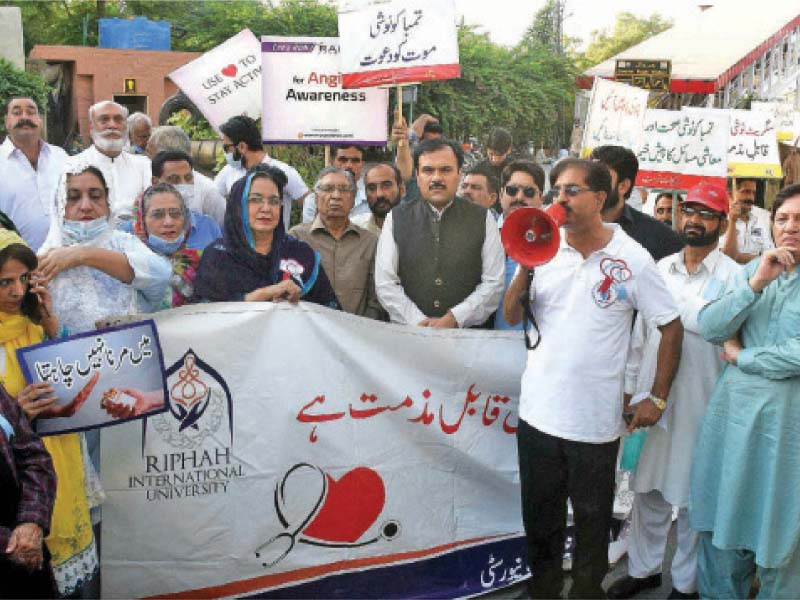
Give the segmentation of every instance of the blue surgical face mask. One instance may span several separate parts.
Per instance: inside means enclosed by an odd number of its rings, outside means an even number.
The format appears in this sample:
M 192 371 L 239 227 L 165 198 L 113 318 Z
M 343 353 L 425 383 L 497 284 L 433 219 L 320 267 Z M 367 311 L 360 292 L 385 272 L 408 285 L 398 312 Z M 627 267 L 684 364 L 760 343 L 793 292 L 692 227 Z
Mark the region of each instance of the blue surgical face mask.
M 132 145 L 131 148 L 133 153 L 136 154 L 145 154 L 145 149 L 138 145 Z
M 242 165 L 241 158 L 237 159 L 234 159 L 234 153 L 224 153 L 227 164 L 231 167 L 235 169 L 241 169 Z
M 74 242 L 81 243 L 89 241 L 95 238 L 109 228 L 109 222 L 108 217 L 102 217 L 89 221 L 76 221 L 64 219 L 63 232 Z
M 184 230 L 175 240 L 171 241 L 166 240 L 157 236 L 152 233 L 148 234 L 148 246 L 155 252 L 162 255 L 170 255 L 176 252 L 182 244 L 186 236 L 186 232 Z

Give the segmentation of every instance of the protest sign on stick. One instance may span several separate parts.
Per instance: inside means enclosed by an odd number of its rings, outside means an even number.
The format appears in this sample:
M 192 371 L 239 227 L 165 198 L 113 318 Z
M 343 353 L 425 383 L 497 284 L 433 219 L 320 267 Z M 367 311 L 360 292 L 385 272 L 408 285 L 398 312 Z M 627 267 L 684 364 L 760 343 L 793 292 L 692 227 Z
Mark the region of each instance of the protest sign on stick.
M 639 162 L 639 171 L 636 181 L 637 185 L 662 189 L 688 189 L 701 181 L 715 180 L 724 185 L 727 172 L 727 157 L 730 122 L 729 116 L 722 111 L 711 109 L 701 109 L 689 111 L 675 111 L 652 109 L 646 111 L 644 125 L 635 151 Z
M 159 339 L 153 320 L 147 320 L 128 325 L 93 331 L 22 348 L 16 351 L 26 381 L 31 383 L 44 382 L 52 386 L 58 399 L 55 404 L 41 413 L 35 422 L 37 432 L 44 436 L 108 426 L 166 411 L 166 383 Z
M 618 145 L 631 149 L 635 147 L 644 122 L 644 115 L 647 108 L 648 91 L 597 77 L 594 82 L 585 126 L 581 152 L 582 157 L 588 157 L 594 148 L 604 145 Z
M 354 88 L 456 78 L 460 76 L 459 58 L 454 0 L 439 0 L 435 3 L 424 0 L 347 0 L 340 4 L 338 26 L 342 52 L 340 57 L 344 88 Z
M 258 119 L 261 115 L 262 106 L 261 89 L 262 69 L 260 57 L 260 42 L 250 30 L 245 29 L 200 57 L 173 71 L 169 76 L 202 113 L 213 127 L 218 130 L 225 121 L 234 116 L 243 114 Z
M 340 45 L 339 38 L 262 36 L 261 41 L 263 76 L 263 101 L 262 138 L 267 143 L 337 144 L 384 145 L 387 140 L 386 118 L 388 105 L 388 89 L 346 90 L 342 88 L 339 59 Z
M 776 132 L 778 141 L 785 142 L 791 142 L 800 136 L 800 112 L 795 111 L 792 103 L 783 101 L 781 102 L 775 102 L 753 101 L 751 104 L 751 111 L 761 111 L 769 113 L 774 119 L 776 124 Z
M 782 171 L 777 141 L 775 120 L 769 113 L 758 111 L 728 109 L 731 124 L 728 157 L 728 177 L 738 177 L 782 178 Z

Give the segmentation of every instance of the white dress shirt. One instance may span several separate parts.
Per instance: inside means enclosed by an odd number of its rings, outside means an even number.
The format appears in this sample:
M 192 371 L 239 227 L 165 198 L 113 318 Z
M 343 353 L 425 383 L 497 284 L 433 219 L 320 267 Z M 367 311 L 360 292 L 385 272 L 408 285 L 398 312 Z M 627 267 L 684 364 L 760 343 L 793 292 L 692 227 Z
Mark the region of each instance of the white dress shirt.
M 212 179 L 193 169 L 195 192 L 194 201 L 187 206 L 192 210 L 201 214 L 207 215 L 223 228 L 226 205 L 225 197 L 219 193 Z
M 481 252 L 482 264 L 481 281 L 472 293 L 460 303 L 450 309 L 459 327 L 464 328 L 482 324 L 496 311 L 503 290 L 505 267 L 505 257 L 496 222 L 491 213 L 487 210 L 485 236 Z M 379 238 L 376 256 L 375 274 L 376 292 L 381 303 L 388 312 L 391 322 L 409 325 L 417 325 L 427 317 L 405 293 L 398 274 L 399 252 L 393 233 L 392 211 L 387 216 Z M 439 211 L 426 202 L 427 206 L 440 218 L 450 205 Z
M 288 181 L 283 192 L 283 214 L 284 226 L 288 232 L 293 200 L 299 199 L 309 192 L 308 188 L 297 170 L 293 167 L 281 161 L 272 158 L 265 153 L 261 163 L 278 168 L 286 174 Z M 234 168 L 229 165 L 225 165 L 215 178 L 214 183 L 218 192 L 227 199 L 234 183 L 245 175 L 247 171 L 243 168 Z
M 743 267 L 715 248 L 700 264 L 694 273 L 687 273 L 683 251 L 664 258 L 658 263 L 658 267 L 678 308 L 684 329 L 681 359 L 667 399 L 667 407 L 662 419 L 666 427 L 650 427 L 632 482 L 632 488 L 640 494 L 656 490 L 660 491 L 665 500 L 674 506 L 684 507 L 688 505 L 690 474 L 694 444 L 713 389 L 725 363 L 720 358 L 721 349 L 705 340 L 699 331 L 698 318 L 700 310 L 721 295 Z M 650 392 L 655 376 L 660 333 L 656 328 L 645 326 L 641 319 L 637 318 L 625 372 L 625 392 L 633 395 Z
M 145 156 L 122 152 L 118 156 L 111 158 L 99 151 L 93 144 L 78 155 L 100 169 L 103 173 L 110 191 L 109 200 L 112 215 L 122 220 L 131 220 L 133 215 L 133 204 L 142 192 L 151 185 L 152 176 L 150 159 Z
M 23 152 L 7 137 L 0 147 L 0 208 L 14 223 L 23 238 L 35 253 L 46 238 L 50 224 L 50 207 L 67 155 L 63 149 L 40 141 L 40 149 L 36 168 L 32 166 Z
M 617 439 L 623 430 L 622 412 L 624 371 L 635 310 L 654 326 L 665 325 L 678 317 L 677 308 L 650 254 L 615 224 L 604 224 L 614 232 L 609 244 L 586 257 L 569 245 L 563 228 L 558 253 L 551 261 L 536 268 L 531 290 L 532 308 L 542 337 L 537 349 L 528 352 L 527 366 L 522 378 L 519 417 L 546 434 L 573 441 L 603 444 Z
M 753 206 L 748 221 L 738 219 L 735 224 L 736 230 L 738 252 L 748 254 L 759 255 L 765 251 L 774 248 L 774 243 L 772 238 L 770 213 L 761 207 Z M 726 236 L 720 237 L 720 247 L 724 246 Z

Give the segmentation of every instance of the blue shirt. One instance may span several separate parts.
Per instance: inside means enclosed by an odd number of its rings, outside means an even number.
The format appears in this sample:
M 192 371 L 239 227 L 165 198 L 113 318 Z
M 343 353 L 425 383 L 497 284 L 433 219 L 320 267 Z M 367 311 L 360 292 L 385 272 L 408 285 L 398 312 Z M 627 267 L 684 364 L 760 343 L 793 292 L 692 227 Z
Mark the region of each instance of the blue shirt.
M 200 214 L 190 210 L 190 229 L 188 238 L 186 244 L 188 248 L 202 251 L 211 243 L 222 236 L 221 230 L 218 224 L 212 219 L 206 215 Z M 132 233 L 133 229 L 133 221 L 124 221 L 119 225 L 119 229 L 128 233 Z

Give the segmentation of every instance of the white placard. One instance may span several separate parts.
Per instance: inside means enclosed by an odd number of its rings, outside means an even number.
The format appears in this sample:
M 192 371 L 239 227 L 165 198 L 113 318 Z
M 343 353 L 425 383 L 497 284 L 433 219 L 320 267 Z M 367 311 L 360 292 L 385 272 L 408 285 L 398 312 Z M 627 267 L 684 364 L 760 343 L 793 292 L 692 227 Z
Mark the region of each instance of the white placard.
M 606 145 L 618 145 L 631 149 L 635 149 L 643 125 L 645 112 L 647 108 L 648 91 L 638 88 L 597 77 L 594 82 L 590 100 L 581 152 L 581 156 L 587 157 L 595 147 Z
M 454 0 L 346 0 L 340 4 L 338 26 L 342 49 L 341 64 L 344 88 L 363 87 L 454 78 L 460 75 L 455 6 Z
M 233 116 L 244 115 L 257 119 L 261 116 L 262 104 L 261 94 L 262 86 L 262 72 L 260 43 L 251 30 L 245 29 L 200 57 L 172 72 L 169 76 L 176 84 L 194 103 L 214 128 L 218 130 L 220 125 Z
M 263 100 L 262 139 L 268 143 L 280 143 L 385 145 L 387 138 L 388 90 L 376 88 L 349 90 L 342 89 L 339 65 L 340 46 L 338 38 L 262 36 Z
M 727 172 L 727 162 L 730 119 L 728 113 L 712 109 L 700 109 L 689 111 L 675 111 L 650 109 L 645 112 L 645 120 L 636 152 L 639 163 L 639 172 L 636 185 L 665 189 L 688 189 L 702 180 L 717 179 L 724 183 Z

